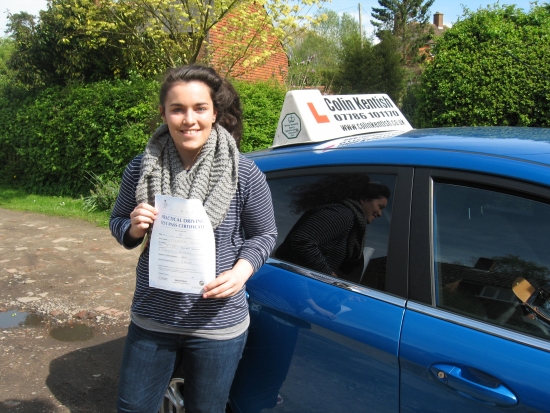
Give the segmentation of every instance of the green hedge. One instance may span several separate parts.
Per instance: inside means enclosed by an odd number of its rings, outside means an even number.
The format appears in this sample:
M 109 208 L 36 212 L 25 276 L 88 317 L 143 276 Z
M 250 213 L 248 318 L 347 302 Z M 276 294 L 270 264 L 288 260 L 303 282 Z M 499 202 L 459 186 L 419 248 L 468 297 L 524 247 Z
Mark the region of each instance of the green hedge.
M 527 126 L 550 127 L 550 7 L 533 6 L 529 12 L 525 12 L 515 6 L 497 4 L 473 12 L 467 10 L 462 17 L 438 39 L 434 51 L 434 60 L 428 64 L 416 89 L 412 100 L 417 100 L 414 109 L 414 127 L 466 126 Z
M 136 154 L 142 152 L 151 133 L 161 120 L 158 114 L 158 82 L 145 80 L 127 81 L 104 81 L 91 84 L 49 88 L 32 95 L 27 92 L 6 87 L 0 91 L 0 182 L 22 188 L 33 193 L 51 195 L 88 195 L 92 184 L 88 178 L 90 173 L 107 178 L 119 177 L 127 164 Z M 243 152 L 265 148 L 271 144 L 275 131 L 285 92 L 281 87 L 267 83 L 251 84 L 236 82 L 235 86 L 241 95 L 244 112 L 244 134 L 241 148 Z
M 119 175 L 129 160 L 143 149 L 149 135 L 150 123 L 158 111 L 152 103 L 157 92 L 156 83 L 141 81 L 105 81 L 86 85 L 75 85 L 64 88 L 48 88 L 35 95 L 13 99 L 13 93 L 4 93 L 0 99 L 0 148 L 5 159 L 2 177 L 12 183 L 19 181 L 22 187 L 34 193 L 62 195 L 75 195 L 87 193 L 90 186 L 87 173 L 112 176 Z
M 244 133 L 240 148 L 243 153 L 266 148 L 272 145 L 276 130 L 277 124 L 284 100 L 286 91 L 283 87 L 273 83 L 266 83 L 262 82 L 258 83 L 232 82 L 240 96 L 243 109 L 243 121 Z

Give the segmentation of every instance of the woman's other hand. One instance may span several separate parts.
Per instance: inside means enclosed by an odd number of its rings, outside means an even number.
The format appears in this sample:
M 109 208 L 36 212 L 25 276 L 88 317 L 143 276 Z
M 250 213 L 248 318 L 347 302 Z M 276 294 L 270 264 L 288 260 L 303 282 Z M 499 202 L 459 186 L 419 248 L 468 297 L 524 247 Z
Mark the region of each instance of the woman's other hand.
M 131 224 L 128 231 L 128 235 L 133 239 L 137 240 L 143 238 L 147 232 L 149 228 L 153 223 L 157 216 L 158 212 L 156 208 L 146 203 L 141 203 L 135 207 L 130 216 L 130 222 Z
M 251 264 L 244 259 L 239 259 L 232 269 L 221 273 L 217 278 L 204 287 L 203 298 L 225 298 L 230 297 L 238 293 L 253 273 L 253 268 Z

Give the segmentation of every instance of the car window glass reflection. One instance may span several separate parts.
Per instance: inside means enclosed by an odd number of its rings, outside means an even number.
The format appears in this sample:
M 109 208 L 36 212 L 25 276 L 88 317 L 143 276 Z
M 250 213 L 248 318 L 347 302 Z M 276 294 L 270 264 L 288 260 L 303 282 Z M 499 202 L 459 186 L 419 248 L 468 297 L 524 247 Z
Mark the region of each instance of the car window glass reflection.
M 370 175 L 353 173 L 278 179 L 269 182 L 273 195 L 279 237 L 274 256 L 279 259 L 329 275 L 383 290 L 385 286 L 386 257 L 391 217 L 392 193 L 396 177 L 385 175 Z
M 482 320 L 548 339 L 550 338 L 550 300 L 545 299 L 545 293 L 549 298 L 550 264 L 550 205 L 518 196 L 489 190 L 442 183 L 434 183 L 434 249 L 438 305 L 445 308 Z M 538 315 L 530 307 L 536 307 L 541 311 Z M 545 321 L 545 312 L 549 317 Z

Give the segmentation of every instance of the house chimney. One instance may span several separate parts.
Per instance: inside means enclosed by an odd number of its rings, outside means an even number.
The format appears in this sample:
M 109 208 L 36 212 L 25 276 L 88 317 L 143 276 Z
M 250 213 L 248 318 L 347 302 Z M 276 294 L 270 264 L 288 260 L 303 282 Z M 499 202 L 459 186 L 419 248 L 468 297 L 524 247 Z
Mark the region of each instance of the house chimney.
M 438 12 L 437 11 L 434 15 L 433 23 L 437 28 L 442 29 L 443 29 L 443 14 Z

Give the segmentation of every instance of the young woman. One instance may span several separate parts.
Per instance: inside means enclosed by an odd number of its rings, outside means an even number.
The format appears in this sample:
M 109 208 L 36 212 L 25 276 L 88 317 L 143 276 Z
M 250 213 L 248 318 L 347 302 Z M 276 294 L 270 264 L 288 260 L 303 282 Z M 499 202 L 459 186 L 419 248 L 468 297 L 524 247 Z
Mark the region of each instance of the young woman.
M 275 253 L 275 257 L 321 272 L 338 277 L 342 276 L 363 263 L 363 246 L 368 225 L 382 215 L 390 197 L 390 189 L 384 185 L 370 182 L 368 176 L 361 174 L 344 174 L 331 176 L 315 183 L 296 188 L 293 192 L 294 197 L 292 204 L 295 213 L 305 212 L 295 224 Z
M 249 317 L 244 285 L 250 276 L 262 266 L 274 247 L 276 231 L 270 192 L 263 175 L 253 163 L 238 152 L 242 129 L 240 100 L 234 88 L 212 69 L 196 65 L 170 69 L 160 89 L 160 112 L 164 122 L 154 133 L 143 154 L 133 159 L 124 172 L 119 195 L 111 216 L 110 231 L 125 248 L 133 248 L 141 244 L 155 222 L 158 212 L 154 204 L 155 194 L 201 200 L 214 231 L 216 258 L 216 278 L 205 286 L 202 294 L 190 294 L 149 287 L 149 247 L 145 247 L 138 261 L 136 287 L 131 310 L 131 319 L 122 362 L 117 408 L 119 412 L 134 412 L 151 413 L 158 411 L 175 365 L 183 358 L 185 386 L 185 407 L 187 412 L 224 413 L 231 383 L 246 340 Z

